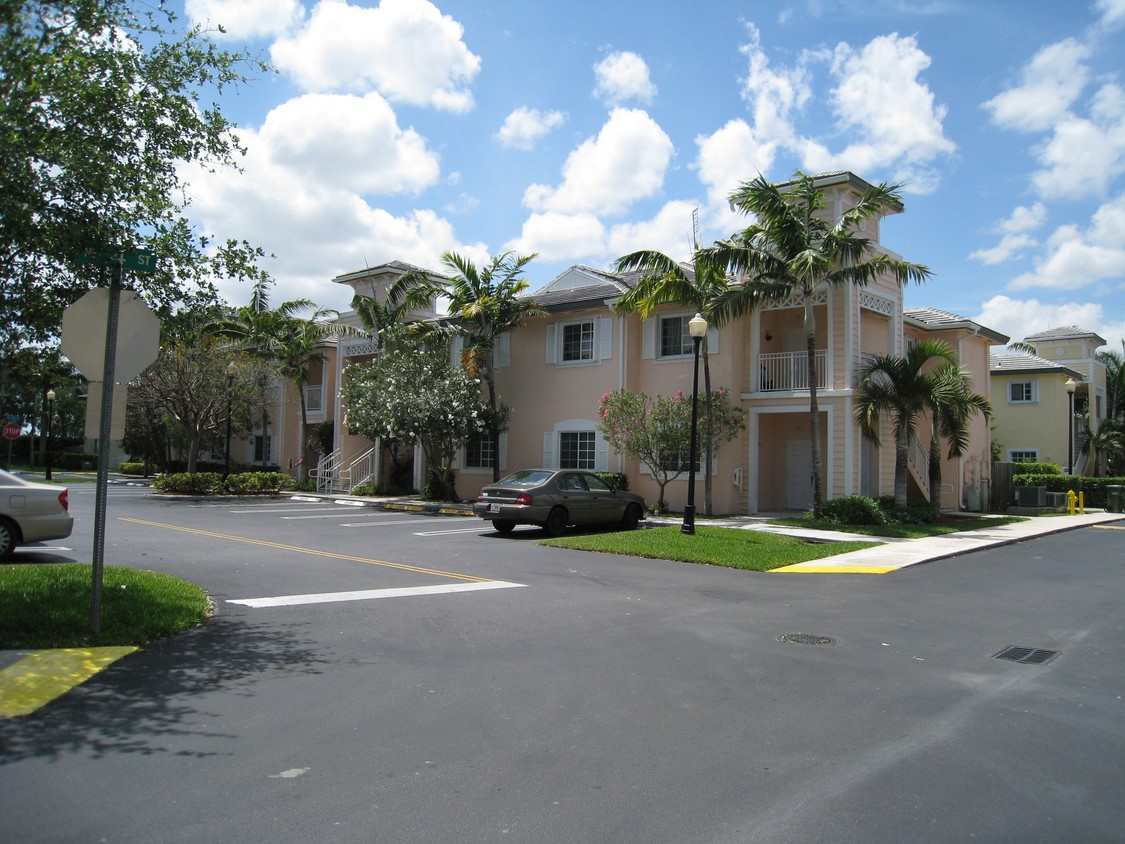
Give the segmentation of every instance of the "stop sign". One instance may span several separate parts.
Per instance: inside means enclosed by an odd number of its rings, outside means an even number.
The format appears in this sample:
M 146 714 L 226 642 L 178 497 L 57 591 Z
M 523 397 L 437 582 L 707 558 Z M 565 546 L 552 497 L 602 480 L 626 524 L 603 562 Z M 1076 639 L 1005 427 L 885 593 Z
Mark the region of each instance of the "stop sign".
M 63 312 L 60 350 L 89 381 L 104 381 L 104 363 L 110 296 L 110 290 L 103 288 L 96 288 L 89 291 Z M 140 297 L 132 291 L 122 290 L 120 296 L 114 375 L 114 382 L 126 383 L 134 378 L 156 359 L 159 349 L 160 321 Z
M 3 428 L 3 437 L 10 440 L 18 439 L 21 433 L 21 425 L 17 423 L 6 423 Z

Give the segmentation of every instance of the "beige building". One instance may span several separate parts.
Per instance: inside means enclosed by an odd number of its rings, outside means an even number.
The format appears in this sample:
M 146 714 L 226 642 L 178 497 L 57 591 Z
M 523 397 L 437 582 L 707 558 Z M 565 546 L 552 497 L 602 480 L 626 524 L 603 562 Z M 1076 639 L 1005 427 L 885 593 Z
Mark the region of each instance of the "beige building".
M 995 437 L 1001 445 L 1001 459 L 1012 462 L 1035 461 L 1058 464 L 1067 473 L 1082 474 L 1093 468 L 1081 454 L 1079 444 L 1085 422 L 1080 413 L 1087 408 L 1089 424 L 1095 432 L 1106 415 L 1106 368 L 1095 356 L 1095 351 L 1106 342 L 1096 333 L 1070 326 L 1037 333 L 1026 337 L 1022 343 L 1035 348 L 1037 354 L 1015 353 L 993 355 L 990 363 L 995 421 Z M 1072 408 L 1080 416 L 1072 420 Z
M 597 410 L 602 394 L 622 388 L 654 395 L 691 394 L 693 354 L 687 324 L 694 312 L 668 305 L 648 319 L 618 313 L 613 306 L 637 278 L 575 265 L 530 295 L 548 312 L 498 340 L 493 364 L 499 395 L 512 409 L 510 426 L 495 457 L 487 443 L 469 443 L 459 456 L 457 488 L 460 498 L 471 500 L 492 477 L 492 460 L 497 459 L 502 473 L 527 466 L 577 467 L 626 472 L 632 488 L 654 503 L 658 485 L 636 462 L 612 451 L 597 428 Z M 804 509 L 811 505 L 808 373 L 802 303 L 797 298 L 769 305 L 740 320 L 708 331 L 712 386 L 729 388 L 731 401 L 745 413 L 746 428 L 738 438 L 721 446 L 713 464 L 714 512 L 720 514 Z M 862 438 L 852 418 L 860 371 L 871 354 L 903 354 L 907 344 L 924 337 L 948 341 L 972 373 L 976 390 L 988 397 L 988 348 L 1008 338 L 963 318 L 928 308 L 903 312 L 903 290 L 890 279 L 864 287 L 821 288 L 815 292 L 817 386 L 825 499 L 860 493 L 876 496 L 893 493 L 894 455 L 888 420 L 881 449 Z M 377 353 L 371 340 L 341 339 L 329 348 L 330 362 L 308 393 L 320 394 L 309 421 L 334 420 L 336 450 L 318 472 L 326 488 L 347 489 L 362 482 L 386 483 L 408 477 L 421 489 L 421 452 L 396 455 L 343 429 L 337 387 L 347 364 Z M 989 473 L 989 431 L 984 421 L 975 419 L 967 454 L 943 466 L 942 506 L 953 509 L 974 503 L 973 491 Z M 379 297 L 409 266 L 395 262 L 335 278 L 359 292 Z M 818 177 L 831 214 L 840 214 L 869 185 L 849 172 Z M 925 453 L 929 439 L 928 421 L 921 423 L 911 465 L 911 495 L 928 497 Z M 687 492 L 687 474 L 669 483 L 665 495 L 672 509 L 682 509 Z M 894 255 L 881 241 L 882 219 L 870 220 L 864 233 L 879 251 Z M 695 496 L 702 512 L 702 481 Z M 296 402 L 283 405 L 291 417 Z M 340 318 L 355 325 L 354 314 Z

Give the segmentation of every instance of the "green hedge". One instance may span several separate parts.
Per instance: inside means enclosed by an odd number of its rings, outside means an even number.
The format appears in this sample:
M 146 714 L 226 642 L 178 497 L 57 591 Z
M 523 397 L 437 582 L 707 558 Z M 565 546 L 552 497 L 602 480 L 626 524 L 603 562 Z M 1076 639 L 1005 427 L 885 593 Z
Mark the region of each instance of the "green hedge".
M 1052 475 L 1062 475 L 1061 467 L 1056 464 L 1029 461 L 1013 464 L 1019 467 L 1019 474 Z
M 145 464 L 141 462 L 124 462 L 119 466 L 119 471 L 121 474 L 141 476 L 145 474 Z
M 596 475 L 614 490 L 629 491 L 629 480 L 627 475 L 623 473 L 611 472 L 597 472 Z
M 288 474 L 281 472 L 247 472 L 228 475 L 224 483 L 222 475 L 216 472 L 198 472 L 193 474 L 189 473 L 177 473 L 158 475 L 154 482 L 154 487 L 161 492 L 201 495 L 221 493 L 244 494 L 276 493 L 294 483 Z
M 1125 477 L 1089 477 L 1078 475 L 1073 476 L 1042 474 L 1018 474 L 1013 476 L 1013 486 L 1041 486 L 1052 492 L 1067 492 L 1073 489 L 1076 493 L 1084 491 L 1084 506 L 1105 508 L 1107 501 L 1106 487 L 1110 485 L 1125 485 Z

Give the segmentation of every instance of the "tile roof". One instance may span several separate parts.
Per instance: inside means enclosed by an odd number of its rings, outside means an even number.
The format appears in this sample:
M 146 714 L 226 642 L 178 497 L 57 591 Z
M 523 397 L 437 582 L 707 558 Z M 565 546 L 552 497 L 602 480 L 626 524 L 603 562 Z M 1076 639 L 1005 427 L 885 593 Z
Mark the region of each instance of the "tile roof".
M 983 326 L 965 317 L 935 308 L 929 307 L 903 309 L 903 319 L 932 330 L 963 328 L 976 333 L 980 333 L 999 344 L 1006 344 L 1010 338 L 994 330 Z
M 1053 373 L 1066 374 L 1080 381 L 1084 379 L 1081 373 L 1058 362 L 1030 354 L 989 354 L 990 374 Z
M 1074 326 L 1062 326 L 1035 333 L 1026 337 L 1025 341 L 1031 343 L 1038 341 L 1044 341 L 1078 339 L 1095 339 L 1099 341 L 1099 345 L 1105 345 L 1106 340 L 1095 333 L 1091 331 Z

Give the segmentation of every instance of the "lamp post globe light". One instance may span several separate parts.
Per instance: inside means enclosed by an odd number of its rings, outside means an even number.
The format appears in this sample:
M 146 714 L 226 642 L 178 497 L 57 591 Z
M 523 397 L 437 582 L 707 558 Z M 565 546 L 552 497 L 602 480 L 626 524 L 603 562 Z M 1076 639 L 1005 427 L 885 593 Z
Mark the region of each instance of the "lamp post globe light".
M 1069 407 L 1068 418 L 1068 474 L 1073 475 L 1073 446 L 1074 394 L 1077 384 L 1073 378 L 1068 378 L 1064 385 L 1068 396 L 1068 403 Z
M 45 480 L 52 480 L 51 456 L 53 417 L 54 413 L 54 403 L 57 395 L 53 389 L 49 389 L 46 395 L 47 405 L 46 436 L 45 465 Z
M 687 497 L 681 529 L 681 533 L 691 535 L 695 534 L 695 503 L 697 436 L 697 412 L 699 357 L 701 341 L 707 333 L 708 325 L 704 317 L 698 313 L 688 322 L 689 332 L 693 342 L 693 374 L 691 428 L 689 454 L 689 471 Z

